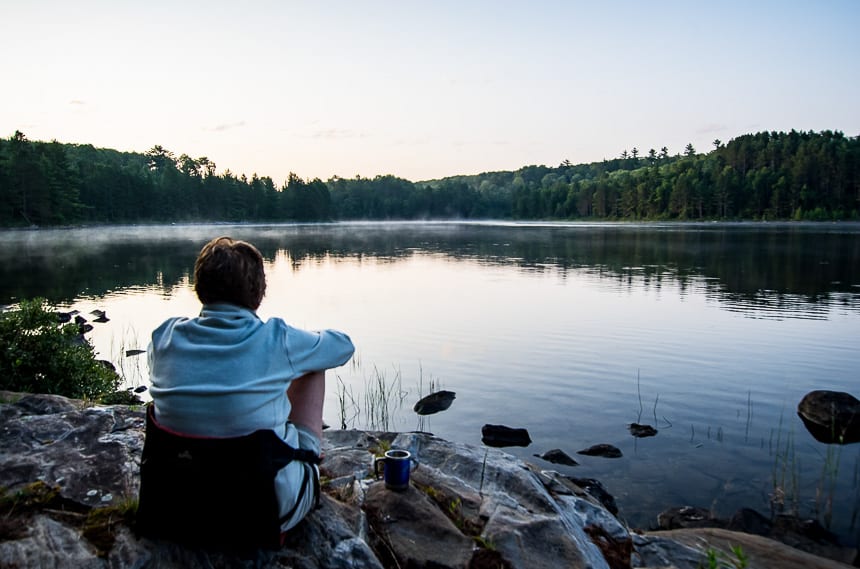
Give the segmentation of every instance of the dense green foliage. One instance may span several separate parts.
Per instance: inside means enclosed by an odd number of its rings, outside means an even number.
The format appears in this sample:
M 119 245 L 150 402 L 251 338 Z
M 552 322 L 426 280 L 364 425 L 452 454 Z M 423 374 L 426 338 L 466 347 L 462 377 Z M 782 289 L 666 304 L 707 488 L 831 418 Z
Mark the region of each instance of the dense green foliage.
M 808 219 L 821 220 L 857 218 L 860 211 L 860 138 L 846 138 L 842 134 L 826 131 L 818 134 L 793 131 L 789 133 L 762 133 L 738 137 L 726 145 L 714 140 L 715 149 L 706 155 L 697 154 L 689 144 L 683 156 L 670 157 L 650 151 L 648 158 L 639 158 L 638 152 L 604 164 L 531 172 L 531 178 L 518 182 L 513 197 L 513 215 L 519 218 L 681 219 Z M 534 178 L 542 174 L 539 184 Z
M 841 132 L 790 132 L 765 132 L 741 136 L 724 145 L 717 139 L 711 152 L 700 154 L 689 144 L 683 154 L 670 155 L 665 147 L 642 156 L 636 148 L 612 160 L 576 165 L 566 161 L 556 167 L 527 166 L 514 171 L 477 174 L 416 183 L 392 176 L 304 181 L 293 173 L 280 188 L 268 177 L 237 177 L 230 172 L 215 174 L 215 164 L 205 157 L 176 156 L 158 145 L 143 154 L 52 142 L 29 142 L 20 131 L 0 143 L 0 226 L 12 226 L 182 221 L 319 221 L 337 219 L 620 219 L 628 220 L 651 219 L 856 219 L 860 214 L 860 137 L 845 137 Z
M 80 337 L 79 326 L 73 322 L 59 325 L 58 314 L 42 299 L 22 300 L 18 308 L 0 313 L 0 389 L 12 391 L 56 394 L 74 398 L 97 399 L 115 392 L 121 380 L 116 372 L 97 360 L 91 344 Z

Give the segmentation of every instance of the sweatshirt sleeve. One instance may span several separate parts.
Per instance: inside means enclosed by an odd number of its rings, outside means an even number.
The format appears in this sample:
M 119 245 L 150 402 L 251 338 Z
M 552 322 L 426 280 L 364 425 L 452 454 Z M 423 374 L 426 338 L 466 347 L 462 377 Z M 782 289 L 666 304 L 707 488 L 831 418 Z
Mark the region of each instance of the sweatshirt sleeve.
M 351 358 L 354 352 L 354 346 L 349 336 L 342 332 L 336 330 L 308 331 L 287 326 L 286 335 L 286 344 L 287 354 L 297 376 L 303 375 L 310 372 L 325 370 L 343 365 Z

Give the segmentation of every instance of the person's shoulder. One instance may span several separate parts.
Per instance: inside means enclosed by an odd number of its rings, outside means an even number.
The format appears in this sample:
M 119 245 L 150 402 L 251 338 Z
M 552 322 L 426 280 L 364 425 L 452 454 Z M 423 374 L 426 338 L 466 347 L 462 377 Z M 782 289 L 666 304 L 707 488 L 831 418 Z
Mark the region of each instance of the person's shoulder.
M 181 316 L 179 317 L 173 317 L 169 318 L 163 322 L 154 330 L 153 335 L 160 335 L 172 329 L 178 325 L 180 325 L 191 320 L 192 319 L 188 317 Z
M 261 319 L 263 326 L 285 330 L 293 328 L 280 317 L 270 317 L 266 320 Z

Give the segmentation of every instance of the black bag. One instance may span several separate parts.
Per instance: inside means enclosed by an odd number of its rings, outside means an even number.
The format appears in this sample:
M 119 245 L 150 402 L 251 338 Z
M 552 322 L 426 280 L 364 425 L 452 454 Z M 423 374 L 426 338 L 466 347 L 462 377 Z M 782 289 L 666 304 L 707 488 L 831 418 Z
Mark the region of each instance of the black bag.
M 270 430 L 260 430 L 246 436 L 231 438 L 212 438 L 188 436 L 172 432 L 158 424 L 154 417 L 154 405 L 148 405 L 145 442 L 141 458 L 139 503 L 137 514 L 137 529 L 143 535 L 193 545 L 225 550 L 274 549 L 281 545 L 280 519 L 274 481 L 277 472 L 294 459 L 317 464 L 320 459 L 310 451 L 292 448 Z

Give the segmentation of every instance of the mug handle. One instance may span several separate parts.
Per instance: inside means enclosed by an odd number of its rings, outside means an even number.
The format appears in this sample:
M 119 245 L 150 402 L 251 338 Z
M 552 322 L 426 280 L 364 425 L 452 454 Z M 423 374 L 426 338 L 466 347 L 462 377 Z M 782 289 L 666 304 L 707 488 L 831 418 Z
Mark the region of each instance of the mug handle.
M 411 463 L 410 469 L 410 473 L 415 471 L 419 466 L 419 463 L 417 459 L 413 456 L 410 460 L 410 465 Z
M 377 480 L 382 477 L 379 471 L 380 464 L 384 465 L 386 459 L 383 455 L 382 457 L 374 457 L 374 473 Z

